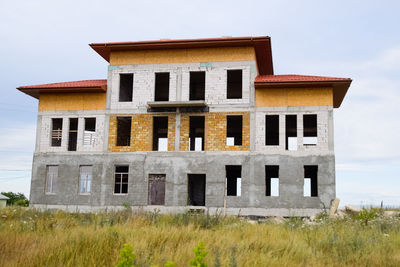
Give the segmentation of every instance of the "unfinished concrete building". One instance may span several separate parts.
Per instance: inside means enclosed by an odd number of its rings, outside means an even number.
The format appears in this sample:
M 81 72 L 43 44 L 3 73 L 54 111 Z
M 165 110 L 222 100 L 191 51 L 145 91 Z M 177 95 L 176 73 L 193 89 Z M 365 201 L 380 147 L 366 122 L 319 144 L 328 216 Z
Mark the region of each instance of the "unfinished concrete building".
M 34 154 L 30 198 L 31 205 L 38 208 L 55 208 L 84 211 L 119 208 L 126 204 L 135 209 L 152 210 L 157 209 L 161 212 L 182 212 L 188 209 L 207 209 L 210 213 L 221 212 L 228 214 L 255 215 L 310 216 L 329 206 L 335 195 L 335 163 L 333 135 L 333 109 L 340 107 L 352 79 L 301 75 L 274 75 L 270 41 L 270 37 L 244 37 L 240 38 L 226 38 L 109 43 L 95 43 L 89 45 L 109 63 L 107 79 L 56 83 L 18 87 L 20 91 L 39 99 L 36 146 Z

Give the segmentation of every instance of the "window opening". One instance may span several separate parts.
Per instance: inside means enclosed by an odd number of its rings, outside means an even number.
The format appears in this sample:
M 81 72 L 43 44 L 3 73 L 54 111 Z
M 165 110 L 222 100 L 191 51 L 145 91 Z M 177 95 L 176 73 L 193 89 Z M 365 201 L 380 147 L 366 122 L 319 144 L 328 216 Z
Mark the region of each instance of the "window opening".
M 190 86 L 189 93 L 189 100 L 205 100 L 205 72 L 203 71 L 198 71 L 194 72 L 190 72 L 190 83 L 189 88 Z
M 226 145 L 229 146 L 238 145 L 242 145 L 242 116 L 240 115 L 235 115 L 233 116 L 227 116 L 227 136 Z
M 155 101 L 168 101 L 169 99 L 169 91 L 170 73 L 168 72 L 164 72 L 166 73 L 155 73 Z
M 317 119 L 317 115 L 315 114 L 306 114 L 304 115 L 303 116 L 303 145 L 317 145 Z
M 116 145 L 119 146 L 130 146 L 131 130 L 131 117 L 117 117 L 117 141 Z
M 63 119 L 61 118 L 53 118 L 52 121 L 51 141 L 51 146 L 57 147 L 61 146 L 62 136 L 62 127 Z
M 275 165 L 267 165 L 265 166 L 266 180 L 266 196 L 279 196 L 279 166 Z
M 119 102 L 130 102 L 132 101 L 133 89 L 133 74 L 131 73 L 129 74 L 120 74 L 120 78 L 119 97 Z
M 77 145 L 77 141 L 78 123 L 78 118 L 70 118 L 69 121 L 69 130 L 68 147 L 68 151 L 76 151 Z
M 92 166 L 80 166 L 80 170 L 79 189 L 80 187 L 79 191 L 81 194 L 90 193 L 91 191 L 92 172 Z
M 153 117 L 153 151 L 168 151 L 168 119 L 167 115 L 162 117 Z
M 304 196 L 307 197 L 317 197 L 318 195 L 318 166 L 314 165 L 310 165 L 308 166 L 304 166 Z
M 115 166 L 115 176 L 114 193 L 117 194 L 127 194 L 128 192 L 128 182 L 129 170 L 129 166 Z
M 227 98 L 230 99 L 241 99 L 242 97 L 242 70 L 227 70 Z
M 229 196 L 241 196 L 241 186 L 242 182 L 241 173 L 242 166 L 240 165 L 227 165 L 226 168 L 226 195 Z
M 190 116 L 190 120 L 189 141 L 189 145 L 190 151 L 203 151 L 204 149 L 204 132 L 205 120 L 204 116 Z
M 85 122 L 84 141 L 84 146 L 90 146 L 95 144 L 95 140 L 96 122 L 96 118 L 85 118 Z
M 297 150 L 297 115 L 286 115 L 286 150 Z
M 265 127 L 266 139 L 265 144 L 266 146 L 270 146 L 279 145 L 279 115 L 266 115 L 266 122 Z

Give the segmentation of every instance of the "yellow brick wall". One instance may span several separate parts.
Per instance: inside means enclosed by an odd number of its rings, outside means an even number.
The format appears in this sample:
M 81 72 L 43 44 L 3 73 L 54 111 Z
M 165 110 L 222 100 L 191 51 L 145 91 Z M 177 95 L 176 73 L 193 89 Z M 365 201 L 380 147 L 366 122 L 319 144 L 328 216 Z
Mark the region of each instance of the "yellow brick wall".
M 250 116 L 248 112 L 242 112 L 236 113 L 230 112 L 232 113 L 216 113 L 198 114 L 200 113 L 192 114 L 182 114 L 181 117 L 180 140 L 180 151 L 189 151 L 189 117 L 195 115 L 205 115 L 205 150 L 208 151 L 248 151 L 250 147 Z M 226 115 L 243 115 L 243 121 L 242 146 L 227 146 L 226 143 L 227 128 Z
M 258 107 L 270 107 L 293 106 L 333 106 L 333 92 L 332 88 L 267 88 L 261 89 L 255 89 L 255 105 Z
M 122 152 L 145 151 L 152 151 L 152 147 L 153 115 L 147 114 L 132 114 L 130 115 L 116 115 L 110 116 L 109 141 L 108 146 L 108 150 L 114 152 Z M 117 116 L 132 116 L 131 129 L 131 139 L 130 146 L 116 146 L 117 134 Z M 164 116 L 168 116 L 168 150 L 173 152 L 175 141 L 175 114 L 171 115 L 161 115 Z
M 202 48 L 180 49 L 141 50 L 133 51 L 112 51 L 110 55 L 110 65 L 120 65 L 143 64 L 161 64 L 180 63 L 203 62 L 213 62 L 236 61 L 244 61 L 255 60 L 255 52 L 253 47 L 222 47 L 220 48 Z
M 41 93 L 39 97 L 39 111 L 72 110 L 101 110 L 105 109 L 106 105 L 106 93 Z

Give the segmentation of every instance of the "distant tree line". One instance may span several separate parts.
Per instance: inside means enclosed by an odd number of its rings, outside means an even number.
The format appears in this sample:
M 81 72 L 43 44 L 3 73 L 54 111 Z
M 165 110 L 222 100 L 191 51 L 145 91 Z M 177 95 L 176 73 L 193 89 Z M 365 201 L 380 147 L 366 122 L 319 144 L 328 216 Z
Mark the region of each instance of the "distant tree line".
M 29 206 L 29 201 L 25 196 L 23 193 L 4 192 L 3 192 L 1 192 L 1 194 L 9 198 L 7 201 L 7 205 L 11 206 L 12 205 L 27 207 Z

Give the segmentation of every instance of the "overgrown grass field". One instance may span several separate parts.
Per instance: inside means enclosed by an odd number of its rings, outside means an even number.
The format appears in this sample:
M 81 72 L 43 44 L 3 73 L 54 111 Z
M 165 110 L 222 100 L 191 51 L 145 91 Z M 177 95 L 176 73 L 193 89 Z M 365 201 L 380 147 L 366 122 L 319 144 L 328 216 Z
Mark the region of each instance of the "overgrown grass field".
M 120 251 L 125 243 L 133 245 L 133 251 L 136 255 L 135 266 L 163 265 L 168 261 L 173 261 L 178 266 L 189 266 L 189 262 L 194 256 L 193 249 L 202 241 L 208 254 L 203 258 L 207 266 L 341 266 L 345 265 L 380 266 L 400 266 L 400 217 L 371 216 L 367 220 L 354 216 L 348 216 L 343 219 L 330 219 L 326 216 L 320 216 L 316 223 L 307 223 L 300 219 L 293 218 L 280 225 L 268 221 L 257 224 L 250 224 L 244 218 L 185 214 L 175 215 L 161 215 L 156 212 L 150 213 L 134 213 L 128 209 L 118 212 L 91 214 L 66 213 L 61 211 L 52 212 L 48 211 L 42 212 L 33 209 L 13 207 L 8 207 L 0 210 L 0 266 L 116 266 L 120 258 Z

